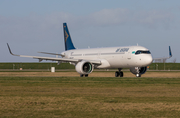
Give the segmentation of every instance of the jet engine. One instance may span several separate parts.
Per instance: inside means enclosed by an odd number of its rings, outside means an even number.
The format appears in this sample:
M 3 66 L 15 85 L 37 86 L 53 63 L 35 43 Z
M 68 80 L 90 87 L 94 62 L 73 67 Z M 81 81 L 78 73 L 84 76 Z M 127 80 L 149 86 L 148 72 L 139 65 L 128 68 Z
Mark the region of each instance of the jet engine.
M 86 61 L 80 61 L 82 62 L 78 62 L 75 67 L 75 68 L 78 73 L 84 75 L 82 74 L 86 75 L 84 74 L 90 74 L 92 72 L 94 67 L 93 66 L 90 62 Z
M 138 77 L 139 77 L 147 71 L 147 67 L 132 67 L 134 68 L 130 68 L 130 71 Z

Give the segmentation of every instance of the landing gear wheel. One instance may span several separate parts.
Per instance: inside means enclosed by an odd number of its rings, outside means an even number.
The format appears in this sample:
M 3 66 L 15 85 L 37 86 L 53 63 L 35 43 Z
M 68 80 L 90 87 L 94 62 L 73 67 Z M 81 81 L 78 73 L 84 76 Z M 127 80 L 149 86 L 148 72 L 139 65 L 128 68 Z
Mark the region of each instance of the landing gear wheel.
M 85 77 L 88 77 L 88 74 L 85 74 Z
M 140 74 L 136 74 L 136 77 L 141 77 L 141 75 Z
M 118 73 L 120 74 L 120 77 L 123 77 L 123 72 Z
M 80 73 L 80 77 L 83 77 L 85 75 L 81 74 Z
M 115 77 L 120 77 L 118 76 L 123 77 L 123 72 L 121 70 L 120 72 L 116 71 L 115 73 Z
M 118 77 L 120 74 L 117 70 L 115 73 L 115 77 Z

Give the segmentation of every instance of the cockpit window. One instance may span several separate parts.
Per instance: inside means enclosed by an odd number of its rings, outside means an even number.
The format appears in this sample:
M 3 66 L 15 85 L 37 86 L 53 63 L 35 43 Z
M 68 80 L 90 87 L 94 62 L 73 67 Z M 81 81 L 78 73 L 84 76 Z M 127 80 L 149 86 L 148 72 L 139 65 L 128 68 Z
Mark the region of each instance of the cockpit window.
M 135 54 L 151 54 L 150 51 L 148 51 L 138 50 L 138 52 L 137 50 Z

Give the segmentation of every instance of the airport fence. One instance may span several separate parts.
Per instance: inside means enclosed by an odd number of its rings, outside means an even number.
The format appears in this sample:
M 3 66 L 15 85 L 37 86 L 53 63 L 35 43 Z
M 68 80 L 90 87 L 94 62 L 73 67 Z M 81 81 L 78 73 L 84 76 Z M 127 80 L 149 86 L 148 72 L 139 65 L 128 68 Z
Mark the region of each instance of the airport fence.
M 0 69 L 3 70 L 25 70 L 23 69 L 28 70 L 38 70 L 38 69 L 49 70 L 52 68 L 50 67 L 55 67 L 56 70 L 64 70 L 75 69 L 74 65 L 72 65 L 68 63 L 62 63 L 59 65 L 56 64 L 58 63 L 19 63 L 15 62 L 17 63 L 0 63 Z M 148 70 L 180 70 L 180 63 L 152 63 L 152 64 L 148 66 Z
M 27 69 L 31 70 L 36 69 L 44 69 L 49 70 L 52 68 L 50 67 L 55 67 L 57 69 L 74 69 L 74 66 L 68 63 L 63 63 L 59 65 L 56 63 L 0 63 L 0 69 L 10 69 L 15 70 L 24 69 L 28 70 Z
M 149 70 L 180 70 L 180 63 L 153 63 L 149 66 Z

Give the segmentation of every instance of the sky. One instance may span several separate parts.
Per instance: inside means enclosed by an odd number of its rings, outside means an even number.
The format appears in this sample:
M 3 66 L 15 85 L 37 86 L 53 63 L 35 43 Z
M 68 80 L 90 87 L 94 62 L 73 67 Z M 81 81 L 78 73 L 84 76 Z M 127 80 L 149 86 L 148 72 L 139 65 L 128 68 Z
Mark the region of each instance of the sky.
M 146 47 L 151 51 L 153 58 L 168 57 L 168 46 L 171 46 L 173 57 L 166 62 L 172 62 L 175 60 L 180 63 L 180 1 L 178 0 L 106 0 L 0 0 L 0 56 L 0 62 L 38 62 L 38 59 L 25 58 L 17 57 L 10 55 L 7 46 L 8 42 L 13 53 L 17 54 L 37 56 L 50 56 L 37 53 L 38 52 L 42 52 L 60 53 L 64 51 L 63 23 L 66 22 L 68 26 L 75 47 L 79 49 L 88 48 L 123 46 L 129 46 L 138 45 Z

